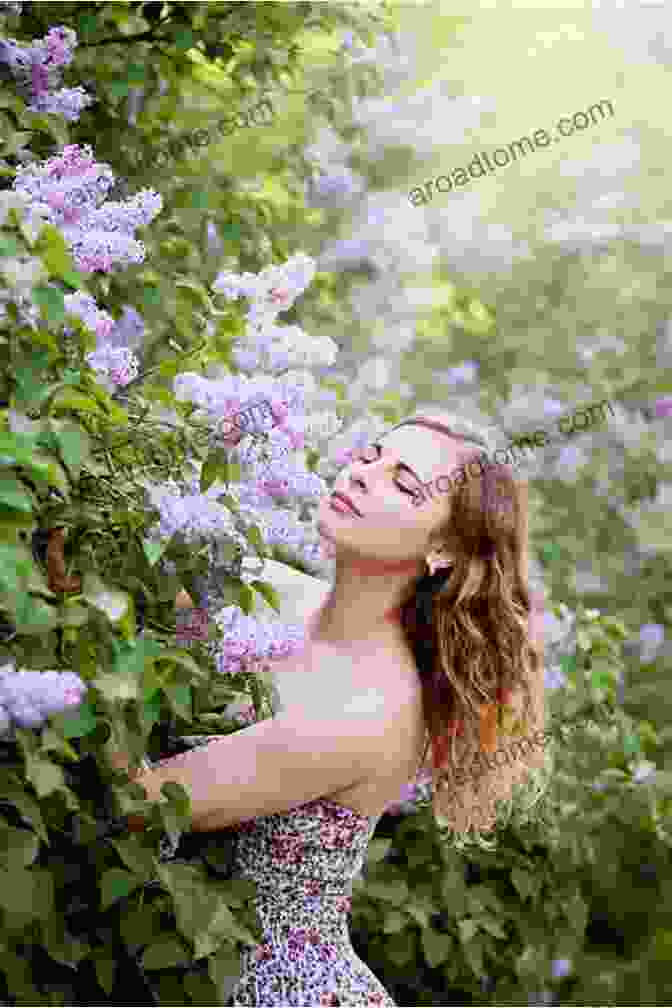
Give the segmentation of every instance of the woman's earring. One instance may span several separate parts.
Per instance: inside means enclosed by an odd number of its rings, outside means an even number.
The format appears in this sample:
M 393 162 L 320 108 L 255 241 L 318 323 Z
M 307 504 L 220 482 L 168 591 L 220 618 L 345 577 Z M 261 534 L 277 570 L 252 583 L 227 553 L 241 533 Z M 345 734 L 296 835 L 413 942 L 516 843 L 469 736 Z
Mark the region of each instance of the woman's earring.
M 444 550 L 436 550 L 426 558 L 426 560 L 431 577 L 439 570 L 447 568 L 454 562 L 454 558 L 449 556 Z

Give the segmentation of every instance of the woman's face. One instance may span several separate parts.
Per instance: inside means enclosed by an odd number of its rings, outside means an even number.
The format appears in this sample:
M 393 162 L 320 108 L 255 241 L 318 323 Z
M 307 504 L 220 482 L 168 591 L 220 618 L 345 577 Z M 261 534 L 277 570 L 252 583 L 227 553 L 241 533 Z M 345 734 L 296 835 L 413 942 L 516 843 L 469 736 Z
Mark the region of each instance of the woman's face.
M 427 550 L 434 545 L 432 535 L 444 521 L 449 512 L 449 491 L 436 489 L 439 476 L 450 476 L 467 457 L 473 457 L 478 447 L 421 426 L 406 425 L 384 435 L 367 445 L 355 460 L 340 473 L 334 487 L 334 493 L 342 492 L 349 496 L 360 514 L 334 510 L 332 495 L 322 498 L 318 511 L 318 529 L 335 548 L 380 561 L 424 560 Z M 449 485 L 444 478 L 440 487 Z

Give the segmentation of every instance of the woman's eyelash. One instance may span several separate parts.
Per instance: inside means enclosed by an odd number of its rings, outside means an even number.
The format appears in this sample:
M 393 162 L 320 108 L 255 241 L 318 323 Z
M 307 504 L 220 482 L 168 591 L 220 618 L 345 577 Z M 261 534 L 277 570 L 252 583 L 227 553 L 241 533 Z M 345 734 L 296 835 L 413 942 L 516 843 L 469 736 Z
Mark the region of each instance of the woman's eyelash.
M 408 488 L 399 482 L 395 481 L 395 485 L 403 492 L 408 495 L 415 497 L 416 495 L 416 491 Z M 374 461 L 365 457 L 365 453 L 360 453 L 360 460 L 365 461 Z M 380 451 L 376 451 L 377 457 L 380 457 Z M 370 447 L 376 447 L 375 445 Z

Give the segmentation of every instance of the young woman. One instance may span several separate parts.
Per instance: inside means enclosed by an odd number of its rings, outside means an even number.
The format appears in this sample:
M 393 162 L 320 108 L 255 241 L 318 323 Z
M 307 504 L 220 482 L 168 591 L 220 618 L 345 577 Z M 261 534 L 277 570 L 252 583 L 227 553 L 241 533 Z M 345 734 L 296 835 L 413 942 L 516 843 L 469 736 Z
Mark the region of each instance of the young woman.
M 340 474 L 333 493 L 319 503 L 318 528 L 335 556 L 335 576 L 308 622 L 304 652 L 275 663 L 279 699 L 275 716 L 141 773 L 138 778 L 150 798 L 159 799 L 161 784 L 172 779 L 191 790 L 194 830 L 238 829 L 237 872 L 258 884 L 257 908 L 264 927 L 264 943 L 243 952 L 243 972 L 227 1005 L 395 1005 L 387 991 L 351 947 L 347 924 L 352 881 L 364 863 L 368 843 L 381 816 L 425 762 L 431 744 L 435 814 L 458 833 L 495 827 L 497 799 L 511 797 L 513 786 L 544 761 L 539 750 L 476 774 L 467 772 L 474 755 L 497 749 L 498 717 L 504 704 L 525 717 L 527 733 L 544 727 L 542 654 L 530 631 L 531 606 L 527 580 L 527 491 L 506 466 L 461 468 L 488 448 L 487 440 L 465 426 L 437 415 L 408 418 L 371 445 Z

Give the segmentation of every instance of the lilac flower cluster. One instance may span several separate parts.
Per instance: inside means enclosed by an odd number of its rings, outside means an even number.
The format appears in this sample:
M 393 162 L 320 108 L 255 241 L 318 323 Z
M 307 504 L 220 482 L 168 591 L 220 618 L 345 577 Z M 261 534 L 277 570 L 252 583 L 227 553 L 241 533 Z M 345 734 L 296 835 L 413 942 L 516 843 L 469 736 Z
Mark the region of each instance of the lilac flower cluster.
M 61 83 L 63 68 L 71 63 L 77 41 L 76 32 L 63 26 L 51 28 L 46 36 L 25 47 L 14 39 L 0 40 L 0 61 L 8 64 L 20 88 L 30 100 L 29 110 L 36 112 L 61 115 L 68 121 L 73 122 L 78 120 L 82 110 L 92 103 L 92 99 L 82 87 L 54 89 Z
M 203 418 L 211 426 L 213 444 L 233 448 L 236 461 L 246 465 L 255 466 L 266 459 L 273 463 L 283 456 L 304 447 L 305 418 L 303 394 L 301 388 L 266 380 L 257 381 L 238 376 L 228 376 L 220 380 L 207 379 L 194 373 L 183 373 L 174 380 L 174 392 L 177 399 L 190 401 L 201 407 L 193 414 L 194 418 Z M 258 438 L 250 445 L 240 445 L 241 439 L 247 434 Z M 287 478 L 287 472 L 274 470 L 270 480 Z M 244 430 L 235 418 L 244 416 L 246 420 Z M 261 448 L 259 440 L 262 434 L 264 438 Z
M 288 624 L 278 621 L 262 623 L 246 615 L 238 607 L 228 606 L 219 611 L 214 619 L 225 639 L 220 643 L 216 659 L 217 671 L 224 675 L 231 675 L 250 663 L 267 660 L 275 660 L 287 656 L 303 646 L 305 639 L 305 628 L 300 624 Z
M 108 272 L 115 266 L 143 262 L 145 257 L 145 245 L 134 238 L 133 231 L 150 223 L 162 208 L 162 197 L 152 189 L 146 189 L 125 201 L 103 201 L 114 183 L 114 176 L 109 165 L 96 163 L 90 146 L 68 145 L 57 155 L 38 165 L 32 164 L 19 168 L 12 189 L 29 199 L 35 210 L 61 231 L 71 250 L 77 268 L 88 273 L 96 271 Z
M 23 728 L 31 728 L 40 726 L 47 718 L 68 708 L 78 706 L 82 701 L 88 687 L 77 675 L 69 671 L 49 670 L 40 671 L 20 668 L 17 672 L 14 665 L 10 663 L 0 668 L 0 735 L 8 735 L 13 725 Z
M 304 254 L 300 253 L 291 258 L 282 266 L 268 266 L 258 274 L 246 272 L 240 275 L 227 271 L 220 272 L 213 284 L 213 290 L 224 295 L 229 300 L 235 300 L 240 297 L 248 298 L 253 302 L 246 315 L 248 321 L 254 323 L 271 323 L 279 313 L 289 310 L 313 280 L 316 269 L 314 261 Z

